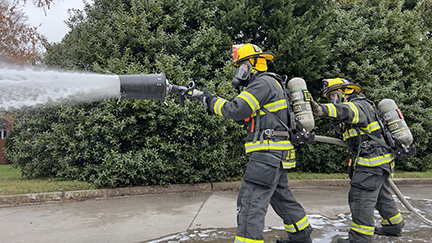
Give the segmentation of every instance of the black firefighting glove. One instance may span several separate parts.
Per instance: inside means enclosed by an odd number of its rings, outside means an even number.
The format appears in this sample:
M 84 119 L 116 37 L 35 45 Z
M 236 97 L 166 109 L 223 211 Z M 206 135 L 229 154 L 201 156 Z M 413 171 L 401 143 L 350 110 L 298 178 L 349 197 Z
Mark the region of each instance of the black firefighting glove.
M 318 103 L 314 101 L 312 95 L 311 97 L 310 102 L 313 114 L 318 117 L 321 117 L 323 114 L 322 108 Z
M 199 96 L 198 97 L 201 102 L 202 104 L 203 102 L 203 105 L 209 109 L 210 109 L 209 107 L 211 103 L 211 101 L 215 98 L 217 97 L 213 95 L 208 91 L 208 89 L 207 88 L 203 88 L 203 94 Z

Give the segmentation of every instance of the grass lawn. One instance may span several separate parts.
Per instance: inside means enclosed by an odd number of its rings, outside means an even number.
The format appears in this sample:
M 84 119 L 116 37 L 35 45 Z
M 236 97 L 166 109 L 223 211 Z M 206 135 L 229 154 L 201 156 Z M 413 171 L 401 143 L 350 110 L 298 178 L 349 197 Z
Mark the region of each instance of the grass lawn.
M 0 165 L 0 196 L 33 193 L 53 192 L 66 191 L 81 190 L 94 189 L 97 187 L 87 182 L 75 181 L 63 181 L 47 179 L 30 179 L 22 178 L 19 170 L 13 168 L 9 165 Z
M 96 189 L 96 186 L 87 182 L 77 181 L 62 181 L 54 179 L 30 179 L 22 178 L 19 170 L 13 168 L 9 165 L 0 165 L 0 196 L 21 194 L 66 191 Z M 289 180 L 301 180 L 324 179 L 347 179 L 348 177 L 347 173 L 320 174 L 319 173 L 291 172 L 287 174 Z M 412 172 L 396 171 L 394 178 L 432 178 L 432 170 L 424 172 Z

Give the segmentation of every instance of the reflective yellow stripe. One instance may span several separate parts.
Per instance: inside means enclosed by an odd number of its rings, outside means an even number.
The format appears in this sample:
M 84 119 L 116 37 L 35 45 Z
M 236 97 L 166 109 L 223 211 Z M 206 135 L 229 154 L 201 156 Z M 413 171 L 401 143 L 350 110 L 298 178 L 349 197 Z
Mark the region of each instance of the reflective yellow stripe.
M 387 125 L 388 127 L 392 127 L 392 129 L 396 128 L 400 128 L 398 129 L 396 129 L 392 131 L 392 134 L 396 136 L 397 133 L 403 132 L 409 128 L 407 127 L 400 127 L 399 122 L 400 124 L 401 119 L 399 119 L 388 123 Z
M 282 89 L 283 89 L 280 83 L 276 80 L 275 79 L 276 84 Z
M 295 167 L 296 166 L 296 162 L 295 161 L 293 162 L 286 162 L 282 161 L 283 169 L 290 169 Z
M 287 107 L 286 99 L 282 99 L 275 102 L 269 103 L 265 105 L 264 104 L 264 109 L 265 108 L 271 112 L 275 112 L 284 109 L 288 108 Z
M 359 122 L 359 112 L 356 106 L 351 102 L 347 102 L 343 104 L 347 104 L 354 113 L 354 115 L 353 119 L 351 123 L 355 124 Z
M 367 235 L 373 235 L 374 233 L 374 226 L 368 226 L 355 224 L 354 222 L 351 222 L 351 229 L 359 233 Z
M 357 131 L 355 130 L 357 129 L 350 129 L 346 131 L 345 131 L 343 135 L 343 139 L 345 142 L 345 140 L 353 137 L 357 137 L 358 135 Z
M 221 115 L 219 116 L 223 116 L 222 112 L 221 111 L 222 107 L 227 101 L 227 100 L 220 98 L 218 98 L 213 108 L 214 108 L 214 111 L 215 113 Z
M 284 224 L 285 228 L 286 231 L 291 233 L 295 233 L 304 229 L 309 225 L 309 222 L 307 216 L 306 216 L 294 224 L 292 224 L 288 225 Z
M 380 129 L 380 127 L 378 121 L 375 121 L 371 123 L 366 127 L 364 128 L 360 128 L 360 135 L 364 135 L 367 133 L 371 133 Z M 356 137 L 358 136 L 358 133 L 356 129 L 350 129 L 343 134 L 343 139 L 345 140 L 349 138 Z
M 375 122 L 371 122 L 366 128 L 360 128 L 363 130 L 369 133 L 371 133 L 375 131 L 380 129 L 380 127 L 378 121 L 373 121 Z
M 393 161 L 394 157 L 395 156 L 391 153 L 389 153 L 382 156 L 372 157 L 374 158 L 369 158 L 359 157 L 356 162 L 357 162 L 357 164 L 364 166 L 373 167 L 381 165 Z
M 298 228 L 300 231 L 305 229 L 309 224 L 309 222 L 307 216 L 306 216 L 298 222 L 297 223 Z
M 281 110 L 286 109 L 287 107 L 286 99 L 282 99 L 280 100 L 275 102 L 269 103 L 263 106 L 265 108 L 271 112 L 275 112 Z M 265 115 L 265 112 L 261 110 L 260 111 L 260 115 Z M 255 117 L 256 116 L 256 112 L 254 112 L 251 116 L 251 117 Z
M 382 218 L 382 220 L 381 224 L 384 225 L 395 225 L 401 223 L 403 220 L 402 215 L 399 213 L 389 219 L 386 219 Z
M 264 243 L 264 240 L 255 240 L 242 237 L 236 236 L 235 235 L 235 239 L 234 243 Z
M 337 116 L 337 112 L 336 108 L 333 104 L 327 103 L 323 104 L 326 106 L 327 106 L 328 110 L 328 116 L 331 117 L 336 118 Z
M 243 91 L 237 96 L 247 102 L 250 107 L 252 110 L 252 112 L 254 112 L 258 109 L 260 108 L 259 103 L 255 97 L 250 93 L 246 91 Z
M 259 141 L 255 142 L 256 143 L 251 142 L 245 143 L 246 154 L 247 153 L 263 150 L 288 150 L 295 149 L 289 140 L 276 141 L 268 140 L 263 140 L 263 144 Z

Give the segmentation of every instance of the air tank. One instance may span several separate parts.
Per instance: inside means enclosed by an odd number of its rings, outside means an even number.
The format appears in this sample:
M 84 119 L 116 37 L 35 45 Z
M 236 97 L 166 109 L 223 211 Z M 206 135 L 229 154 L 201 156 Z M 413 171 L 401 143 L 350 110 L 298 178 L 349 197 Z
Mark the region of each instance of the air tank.
M 290 97 L 293 102 L 293 110 L 296 117 L 296 121 L 301 128 L 307 132 L 310 132 L 314 127 L 314 119 L 310 102 L 310 93 L 308 92 L 306 83 L 304 79 L 296 77 L 292 79 L 287 83 L 287 87 L 290 92 Z
M 377 106 L 378 109 L 383 115 L 384 120 L 387 122 L 387 126 L 391 133 L 393 137 L 399 141 L 407 147 L 409 147 L 413 141 L 413 137 L 408 127 L 400 110 L 394 100 L 390 99 L 383 99 Z

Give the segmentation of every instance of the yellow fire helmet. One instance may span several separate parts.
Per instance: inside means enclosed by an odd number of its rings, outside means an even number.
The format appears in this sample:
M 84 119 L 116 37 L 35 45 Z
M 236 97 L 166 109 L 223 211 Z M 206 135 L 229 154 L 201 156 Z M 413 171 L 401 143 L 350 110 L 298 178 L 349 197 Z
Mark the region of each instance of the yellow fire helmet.
M 273 60 L 275 55 L 269 52 L 263 52 L 259 46 L 253 44 L 247 43 L 248 44 L 237 45 L 233 45 L 232 47 L 233 59 L 233 65 L 237 67 L 238 67 L 240 63 L 246 60 L 250 59 L 251 63 L 255 68 L 256 70 L 261 71 L 266 71 L 267 69 L 267 60 Z M 255 65 L 255 61 L 256 59 L 257 63 Z
M 323 83 L 324 89 L 323 97 L 327 97 L 327 94 L 333 91 L 337 90 L 344 94 L 351 94 L 355 91 L 358 95 L 362 90 L 362 86 L 358 85 L 350 82 L 344 79 L 338 78 L 334 78 L 332 79 L 323 79 Z

